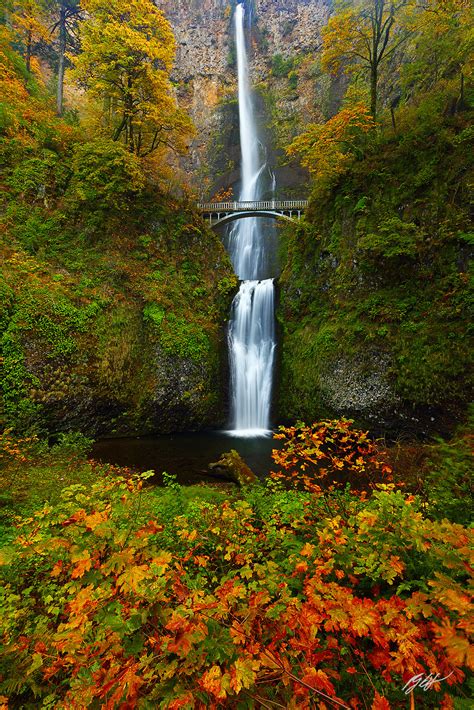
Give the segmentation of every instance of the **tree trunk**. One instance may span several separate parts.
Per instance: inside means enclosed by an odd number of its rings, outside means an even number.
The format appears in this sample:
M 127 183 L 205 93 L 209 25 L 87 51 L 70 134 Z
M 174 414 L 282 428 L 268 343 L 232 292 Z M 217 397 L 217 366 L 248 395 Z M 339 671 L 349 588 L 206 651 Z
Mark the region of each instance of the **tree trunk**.
M 27 72 L 31 72 L 31 66 L 32 44 L 32 32 L 28 30 L 27 37 L 25 60 Z
M 118 141 L 121 135 L 124 130 L 126 131 L 126 137 L 127 135 L 127 116 L 125 112 L 120 123 L 117 127 L 113 136 L 113 140 L 114 142 Z M 127 142 L 127 136 L 124 141 Z
M 377 94 L 378 76 L 377 67 L 372 65 L 371 70 L 370 95 L 371 101 L 371 115 L 375 123 L 377 119 Z
M 128 90 L 126 98 L 126 109 L 128 116 L 128 124 L 129 128 L 128 137 L 128 146 L 131 153 L 135 153 L 135 143 L 133 117 L 133 106 L 132 87 L 133 83 L 131 77 L 128 77 Z
M 60 7 L 59 30 L 59 51 L 58 73 L 57 88 L 57 115 L 61 116 L 63 112 L 63 99 L 64 83 L 65 61 L 65 56 L 67 39 L 66 20 L 66 8 L 62 3 Z
M 393 106 L 391 106 L 391 113 L 392 125 L 395 132 L 396 130 L 396 125 L 395 112 Z

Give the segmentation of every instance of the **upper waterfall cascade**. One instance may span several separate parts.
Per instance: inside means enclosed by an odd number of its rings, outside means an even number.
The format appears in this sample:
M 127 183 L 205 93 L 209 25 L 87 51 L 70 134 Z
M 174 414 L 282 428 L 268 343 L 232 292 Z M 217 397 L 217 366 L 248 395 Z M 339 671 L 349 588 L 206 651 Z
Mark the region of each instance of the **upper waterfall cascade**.
M 236 273 L 243 281 L 233 303 L 229 331 L 229 350 L 231 377 L 232 431 L 240 436 L 255 436 L 269 432 L 274 358 L 276 346 L 274 316 L 274 286 L 273 279 L 264 278 L 266 263 L 265 241 L 260 220 L 254 216 L 234 222 L 229 234 L 229 252 Z M 245 10 L 243 4 L 238 4 L 235 13 L 235 31 L 237 55 L 239 116 L 241 155 L 241 183 L 240 202 L 257 202 L 261 200 L 263 180 L 270 177 L 272 190 L 275 188 L 275 179 L 266 162 L 264 146 L 259 139 L 249 79 L 249 71 L 245 35 Z

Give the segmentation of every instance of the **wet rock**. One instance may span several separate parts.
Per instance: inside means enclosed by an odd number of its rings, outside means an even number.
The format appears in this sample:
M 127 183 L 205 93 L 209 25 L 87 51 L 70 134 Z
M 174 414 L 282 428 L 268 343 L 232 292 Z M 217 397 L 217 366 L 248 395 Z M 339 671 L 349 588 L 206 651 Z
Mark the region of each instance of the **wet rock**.
M 340 358 L 331 366 L 327 368 L 320 380 L 320 386 L 323 398 L 329 407 L 335 411 L 342 412 L 356 412 L 361 416 L 370 417 L 377 413 L 380 420 L 389 412 L 401 405 L 401 400 L 394 391 L 389 379 L 391 364 L 390 359 L 386 354 L 373 351 L 364 353 L 364 358 Z
M 200 192 L 214 192 L 238 183 L 238 175 L 234 175 L 234 164 L 240 160 L 239 137 L 234 125 L 236 116 L 230 121 L 226 103 L 236 99 L 237 88 L 231 3 L 225 0 L 155 0 L 170 21 L 177 41 L 177 52 L 173 76 L 179 101 L 190 113 L 197 130 L 189 155 L 184 160 L 184 167 Z M 314 76 L 312 57 L 321 45 L 321 29 L 326 24 L 330 11 L 329 0 L 256 0 L 253 4 L 249 62 L 253 86 L 260 84 L 260 90 L 269 91 L 276 102 L 277 111 L 292 123 L 296 120 L 314 118 L 314 107 L 322 103 L 322 88 Z M 290 89 L 288 76 L 275 76 L 271 69 L 275 55 L 300 59 L 294 68 L 298 76 L 298 91 Z M 278 186 L 293 185 L 296 178 L 287 165 L 284 169 L 277 167 Z M 267 134 L 271 131 L 265 112 L 259 112 Z M 267 147 L 272 142 L 268 134 L 266 140 Z

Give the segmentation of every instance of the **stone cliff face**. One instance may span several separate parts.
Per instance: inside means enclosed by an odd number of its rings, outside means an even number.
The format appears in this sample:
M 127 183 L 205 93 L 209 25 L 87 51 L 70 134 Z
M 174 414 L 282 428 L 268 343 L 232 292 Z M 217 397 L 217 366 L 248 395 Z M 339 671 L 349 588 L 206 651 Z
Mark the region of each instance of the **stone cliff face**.
M 194 179 L 194 184 L 198 185 L 207 172 L 206 164 L 213 137 L 221 128 L 221 113 L 217 110 L 224 97 L 233 94 L 233 77 L 229 67 L 229 50 L 230 44 L 228 3 L 224 0 L 204 0 L 200 2 L 196 0 L 157 0 L 157 4 L 163 11 L 172 24 L 177 44 L 177 52 L 174 76 L 178 86 L 177 91 L 181 103 L 186 107 L 194 121 L 197 133 L 185 166 L 188 172 Z
M 185 166 L 194 185 L 203 198 L 222 188 L 235 187 L 238 180 L 239 156 L 235 57 L 232 18 L 236 2 L 227 0 L 157 0 L 157 5 L 163 10 L 173 26 L 177 42 L 177 54 L 174 74 L 179 98 L 193 117 L 197 133 Z M 328 93 L 318 77 L 317 60 L 321 29 L 327 21 L 330 10 L 330 0 L 254 0 L 248 3 L 248 15 L 252 17 L 251 46 L 250 50 L 252 81 L 257 91 L 257 102 L 267 147 L 277 148 L 296 132 L 301 123 L 308 121 L 324 109 L 322 95 Z M 278 183 L 289 184 L 299 181 L 285 168 Z

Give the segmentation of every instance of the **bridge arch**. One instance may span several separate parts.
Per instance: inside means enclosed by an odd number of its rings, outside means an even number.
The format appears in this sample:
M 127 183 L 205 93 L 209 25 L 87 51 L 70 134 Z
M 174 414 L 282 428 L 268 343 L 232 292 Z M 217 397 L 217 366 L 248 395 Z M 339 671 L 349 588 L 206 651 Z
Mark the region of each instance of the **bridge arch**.
M 308 200 L 268 200 L 264 201 L 254 201 L 210 203 L 198 203 L 197 207 L 205 219 L 208 219 L 211 227 L 223 225 L 245 217 L 268 217 L 272 219 L 280 219 L 294 222 L 300 219 L 302 214 L 308 206 Z
M 277 220 L 283 220 L 291 222 L 297 221 L 289 216 L 275 211 L 263 210 L 256 210 L 254 211 L 242 211 L 229 213 L 222 216 L 219 215 L 217 219 L 213 219 L 211 224 L 212 228 L 227 224 L 237 220 L 249 217 L 256 217 L 269 218 Z

